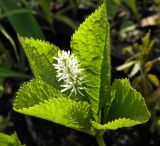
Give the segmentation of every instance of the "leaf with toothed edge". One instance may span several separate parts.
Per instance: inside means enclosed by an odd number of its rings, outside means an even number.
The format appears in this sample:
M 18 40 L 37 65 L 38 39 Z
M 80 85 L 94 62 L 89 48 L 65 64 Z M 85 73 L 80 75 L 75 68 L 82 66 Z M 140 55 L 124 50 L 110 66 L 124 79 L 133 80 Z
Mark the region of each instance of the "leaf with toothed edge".
M 86 133 L 94 135 L 94 131 L 91 131 L 91 126 L 90 122 L 91 116 L 90 106 L 87 102 L 83 102 L 79 101 L 79 102 L 72 100 L 68 98 L 50 85 L 43 82 L 41 81 L 33 80 L 29 82 L 22 85 L 17 94 L 16 101 L 15 99 L 14 106 L 14 110 L 21 113 L 33 116 L 51 121 L 74 129 L 82 131 Z
M 110 122 L 109 122 L 106 124 L 102 125 L 98 123 L 97 123 L 94 121 L 92 121 L 92 125 L 95 129 L 100 130 L 115 130 L 119 128 L 128 127 L 130 127 L 141 123 L 139 121 L 135 121 L 130 119 L 123 118 L 119 118 L 114 120 Z
M 30 66 L 36 79 L 22 85 L 17 94 L 14 104 L 14 110 L 21 113 L 44 119 L 93 135 L 97 135 L 102 132 L 102 133 L 110 129 L 114 130 L 118 128 L 128 127 L 143 123 L 149 119 L 150 115 L 148 111 L 143 98 L 140 93 L 133 89 L 127 79 L 115 80 L 111 87 L 111 74 L 110 51 L 110 28 L 107 20 L 106 5 L 103 4 L 81 24 L 79 28 L 72 37 L 71 42 L 71 47 L 75 56 L 76 56 L 81 65 L 81 68 L 84 68 L 84 74 L 87 81 L 84 86 L 89 90 L 84 91 L 84 96 L 80 100 L 77 95 L 75 98 L 71 99 L 59 91 L 60 87 L 60 83 L 56 77 L 57 73 L 53 65 L 53 56 L 56 57 L 59 49 L 55 46 L 46 42 L 40 40 L 36 40 L 32 38 L 26 38 L 18 37 L 24 49 L 30 64 Z
M 101 98 L 105 98 L 107 93 L 107 89 L 109 88 L 110 84 L 110 56 L 109 29 L 109 25 L 107 21 L 106 7 L 104 3 L 100 8 L 99 8 L 84 21 L 72 37 L 71 42 L 71 47 L 73 51 L 74 54 L 76 55 L 85 71 L 85 75 L 86 75 L 89 82 L 85 83 L 87 87 L 89 90 L 86 91 L 90 97 L 89 96 L 92 109 L 92 111 L 96 114 L 98 113 L 100 106 Z
M 56 88 L 59 89 L 59 84 L 60 84 L 57 80 L 56 75 L 56 71 L 53 65 L 53 56 L 57 56 L 58 50 L 60 50 L 59 48 L 54 45 L 44 41 L 36 39 L 30 38 L 24 38 L 19 36 L 19 40 L 24 50 L 27 57 L 32 71 L 35 77 L 36 78 L 42 80 Z
M 21 145 L 21 144 L 15 131 L 13 134 L 9 135 L 2 133 L 0 133 L 0 145 L 3 146 L 27 146 L 25 145 Z
M 115 80 L 111 88 L 112 91 L 114 91 L 113 98 L 112 96 L 113 99 L 110 106 L 109 107 L 107 115 L 107 119 L 105 122 L 105 124 L 101 124 L 97 123 L 94 121 L 92 121 L 92 126 L 97 129 L 100 130 L 106 130 L 111 129 L 113 130 L 124 127 L 129 127 L 146 122 L 150 118 L 150 114 L 146 107 L 144 99 L 141 95 L 141 94 L 131 87 L 129 82 L 128 79 L 117 79 L 119 80 Z

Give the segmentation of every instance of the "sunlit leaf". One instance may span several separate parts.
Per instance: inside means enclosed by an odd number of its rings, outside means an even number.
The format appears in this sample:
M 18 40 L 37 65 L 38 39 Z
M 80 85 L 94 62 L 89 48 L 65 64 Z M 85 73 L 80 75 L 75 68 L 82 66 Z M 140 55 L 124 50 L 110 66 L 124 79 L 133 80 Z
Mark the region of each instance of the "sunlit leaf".
M 53 88 L 52 86 L 45 83 L 41 81 L 33 80 L 29 82 L 24 84 L 23 84 L 18 92 L 16 99 L 14 103 L 14 110 L 18 112 L 33 116 L 44 119 L 75 129 L 91 134 L 95 134 L 91 132 L 90 117 L 91 119 L 90 105 L 86 102 L 77 102 L 68 98 L 59 91 Z
M 36 39 L 31 38 L 27 38 L 19 37 L 20 43 L 21 43 L 24 50 L 28 59 L 29 63 L 35 78 L 42 80 L 58 89 L 60 87 L 59 84 L 60 84 L 57 79 L 56 76 L 57 74 L 55 69 L 53 65 L 53 56 L 55 56 L 56 58 L 59 48 L 54 45 L 44 41 Z
M 2 133 L 0 133 L 0 145 L 3 146 L 24 146 L 26 145 L 21 145 L 21 144 L 18 138 L 16 133 L 12 134 L 13 135 L 9 135 Z
M 109 25 L 106 18 L 107 18 L 106 9 L 105 5 L 103 5 L 98 9 L 82 23 L 71 39 L 71 48 L 73 49 L 73 53 L 77 56 L 82 66 L 85 70 L 85 75 L 86 75 L 89 82 L 86 83 L 86 85 L 89 90 L 87 90 L 92 107 L 92 109 L 95 113 L 96 114 L 99 110 L 100 104 L 103 99 L 107 94 L 108 89 L 110 85 L 110 44 L 109 29 Z
M 132 88 L 128 80 L 126 79 L 122 79 L 120 80 L 115 80 L 115 81 L 112 86 L 112 90 L 115 91 L 115 98 L 114 96 L 111 98 L 114 98 L 109 108 L 109 112 L 107 114 L 107 119 L 105 123 L 106 124 L 100 124 L 94 121 L 92 121 L 92 123 L 93 127 L 99 130 L 107 130 L 111 129 L 113 130 L 124 127 L 128 127 L 143 123 L 149 120 L 150 114 L 147 109 L 144 99 L 139 92 Z

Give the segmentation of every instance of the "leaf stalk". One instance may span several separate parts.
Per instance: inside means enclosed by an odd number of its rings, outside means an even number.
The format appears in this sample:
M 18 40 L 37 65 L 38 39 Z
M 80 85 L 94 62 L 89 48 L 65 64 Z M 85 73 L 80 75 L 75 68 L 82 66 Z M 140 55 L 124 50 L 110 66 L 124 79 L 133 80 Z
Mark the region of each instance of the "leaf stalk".
M 99 146 L 106 146 L 105 142 L 103 138 L 103 135 L 102 134 L 98 134 L 97 136 L 96 134 L 96 139 L 98 143 Z

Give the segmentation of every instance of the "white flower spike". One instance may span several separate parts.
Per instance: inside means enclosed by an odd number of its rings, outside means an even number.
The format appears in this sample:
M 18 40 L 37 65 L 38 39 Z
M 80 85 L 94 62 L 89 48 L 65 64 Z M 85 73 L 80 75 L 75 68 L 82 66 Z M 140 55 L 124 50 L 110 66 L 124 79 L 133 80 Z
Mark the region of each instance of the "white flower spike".
M 80 94 L 83 96 L 84 96 L 81 90 L 85 90 L 88 88 L 83 87 L 83 83 L 88 82 L 84 80 L 84 76 L 82 76 L 82 71 L 85 69 L 80 69 L 80 64 L 76 57 L 75 58 L 74 54 L 71 54 L 70 51 L 67 52 L 63 50 L 62 51 L 58 51 L 58 57 L 53 57 L 57 62 L 57 64 L 53 64 L 55 68 L 57 71 L 57 75 L 58 81 L 62 81 L 61 80 L 65 83 L 64 84 L 60 86 L 64 88 L 60 91 L 63 92 L 70 90 L 71 94 L 70 92 L 69 98 L 73 93 L 75 94 L 79 93 Z

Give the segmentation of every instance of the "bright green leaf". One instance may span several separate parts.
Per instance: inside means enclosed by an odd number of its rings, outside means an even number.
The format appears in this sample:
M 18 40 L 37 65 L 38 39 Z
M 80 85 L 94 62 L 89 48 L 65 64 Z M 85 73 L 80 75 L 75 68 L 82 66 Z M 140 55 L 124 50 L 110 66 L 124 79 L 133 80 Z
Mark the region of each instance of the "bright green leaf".
M 106 95 L 106 89 L 109 88 L 110 82 L 110 48 L 109 29 L 109 25 L 107 21 L 107 17 L 105 4 L 104 4 L 83 22 L 73 36 L 71 42 L 71 49 L 72 47 L 74 53 L 78 58 L 81 63 L 82 66 L 85 70 L 85 75 L 86 75 L 89 82 L 85 83 L 88 88 L 87 92 L 89 95 L 92 108 L 95 114 L 98 112 L 99 108 L 100 100 L 102 93 Z M 104 95 L 103 98 L 105 98 Z
M 91 114 L 90 109 L 90 105 L 86 102 L 77 102 L 68 98 L 63 95 L 57 90 L 55 89 L 51 86 L 41 81 L 31 80 L 33 81 L 28 82 L 21 86 L 20 90 L 18 92 L 14 105 L 14 110 L 18 112 L 33 116 L 51 121 L 65 126 L 68 127 L 82 131 L 94 135 L 94 131 L 93 134 L 90 129 L 91 127 L 90 122 Z
M 123 118 L 130 119 L 136 121 L 140 123 L 144 123 L 145 122 L 149 119 L 150 115 L 145 104 L 144 98 L 143 98 L 141 94 L 131 87 L 131 86 L 128 80 L 126 79 L 122 79 L 120 80 L 115 80 L 115 81 L 112 86 L 112 90 L 116 91 L 115 92 L 115 97 L 114 101 L 113 101 L 109 111 L 107 122 L 108 122 L 112 121 L 116 119 Z
M 111 97 L 114 98 L 113 101 L 112 101 L 107 114 L 107 119 L 104 125 L 99 124 L 93 121 L 92 124 L 96 129 L 103 130 L 113 129 L 114 130 L 118 128 L 127 127 L 133 126 L 139 124 L 146 122 L 149 119 L 150 115 L 145 104 L 144 98 L 141 95 L 141 94 L 131 87 L 129 82 L 127 79 L 124 79 L 120 80 L 115 80 L 115 81 L 112 86 L 112 89 L 115 93 L 115 97 Z
M 57 56 L 58 50 L 59 50 L 58 47 L 57 47 L 53 45 L 48 42 L 43 41 L 39 40 L 36 40 L 32 38 L 27 38 L 19 37 L 19 39 L 21 43 L 26 55 L 27 55 L 28 60 L 33 73 L 36 79 L 39 79 L 44 81 L 49 84 L 53 85 L 55 88 L 59 88 L 59 83 L 57 80 L 56 76 L 57 74 L 55 69 L 53 65 L 53 56 Z
M 116 119 L 112 121 L 107 123 L 107 124 L 102 125 L 97 123 L 93 121 L 92 124 L 95 129 L 102 130 L 115 130 L 119 128 L 128 127 L 130 127 L 141 123 L 139 121 L 135 121 L 130 119 L 122 118 L 118 118 L 120 119 Z
M 22 146 L 18 138 L 16 133 L 15 133 L 11 135 L 10 136 L 3 133 L 0 133 L 0 145 L 3 146 Z M 25 146 L 24 144 L 23 146 Z

